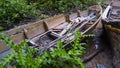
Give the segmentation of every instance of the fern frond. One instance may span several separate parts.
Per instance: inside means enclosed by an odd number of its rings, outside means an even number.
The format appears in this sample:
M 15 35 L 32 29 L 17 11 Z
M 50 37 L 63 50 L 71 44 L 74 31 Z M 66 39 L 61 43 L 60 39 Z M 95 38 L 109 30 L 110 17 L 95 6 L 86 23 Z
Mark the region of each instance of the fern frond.
M 4 57 L 2 61 L 0 61 L 1 65 L 0 63 L 0 66 L 2 66 L 2 68 L 4 68 L 4 66 L 12 60 L 14 56 L 14 53 L 10 53 L 12 54 L 8 54 L 5 58 Z

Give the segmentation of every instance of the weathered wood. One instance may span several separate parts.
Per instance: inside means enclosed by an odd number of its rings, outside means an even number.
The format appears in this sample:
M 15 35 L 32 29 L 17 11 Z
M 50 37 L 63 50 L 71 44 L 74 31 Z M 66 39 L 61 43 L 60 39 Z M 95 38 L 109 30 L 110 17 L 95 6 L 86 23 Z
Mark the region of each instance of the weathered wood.
M 10 38 L 13 42 L 17 44 L 18 43 L 19 43 L 23 40 L 25 39 L 24 34 L 24 32 L 19 33 L 14 35 L 11 35 Z
M 44 36 L 46 34 L 51 31 L 47 31 L 45 32 L 44 33 L 37 36 L 29 40 L 32 45 L 39 46 L 39 45 L 35 43 L 36 41 L 40 39 L 40 37 Z
M 61 30 L 61 33 L 59 35 L 61 36 L 65 34 L 72 26 L 74 23 L 75 22 L 72 22 L 68 24 L 65 29 L 64 28 L 62 32 Z
M 83 16 L 87 14 L 88 14 L 88 10 L 83 11 L 79 12 L 80 15 L 77 16 Z
M 43 21 L 42 20 L 40 21 L 26 25 L 24 28 L 26 31 L 27 38 L 30 39 L 45 32 L 46 31 Z
M 104 26 L 106 33 L 108 37 L 108 41 L 110 41 L 110 44 L 112 48 L 113 52 L 113 58 L 112 61 L 113 59 L 113 64 L 115 68 L 119 68 L 120 66 L 120 23 L 119 25 L 120 21 L 120 17 L 119 16 L 120 12 L 119 14 L 120 8 L 119 10 L 120 6 L 120 1 L 114 1 L 112 5 L 112 10 L 111 8 L 109 15 L 107 23 L 104 19 L 103 23 L 104 21 Z
M 68 39 L 70 40 L 71 43 L 74 40 L 74 36 L 73 33 L 68 33 L 66 34 L 57 38 L 57 39 L 53 40 L 50 43 L 48 43 L 48 45 L 44 47 L 42 47 L 42 49 L 40 50 L 45 51 L 47 49 L 52 47 L 55 47 L 56 43 L 58 40 L 61 40 L 63 43 L 65 41 Z M 99 21 L 101 20 L 101 15 L 100 15 L 102 11 L 101 8 L 99 8 L 100 9 L 100 11 L 96 11 L 100 13 L 97 15 L 99 17 L 96 17 L 97 18 L 98 18 L 93 24 L 91 24 L 91 26 L 89 28 L 82 32 L 82 34 L 84 34 L 87 33 L 87 31 L 92 31 L 92 29 L 94 29 L 96 25 L 99 23 Z M 85 11 L 84 13 L 85 13 L 83 16 L 85 15 L 86 18 L 85 18 L 87 21 L 84 22 L 80 26 L 77 26 L 73 32 L 76 31 L 76 29 L 80 29 L 85 25 L 91 20 L 95 18 L 94 14 L 93 17 L 91 17 L 92 15 L 90 15 L 90 16 L 86 17 L 88 13 L 88 12 Z M 36 37 L 36 39 L 35 38 L 34 39 L 32 39 L 35 42 L 35 40 L 39 40 L 39 39 L 37 39 L 38 38 L 42 37 L 42 36 L 38 36 L 38 37 Z M 98 6 L 101 7 L 101 6 Z M 49 22 L 47 24 L 50 25 L 48 24 Z M 46 34 L 43 34 L 46 35 Z M 59 26 L 59 24 L 58 25 Z M 68 24 L 68 25 L 70 25 Z M 82 13 L 81 14 L 82 14 Z M 99 15 L 99 16 L 98 15 Z M 50 19 L 51 20 L 51 19 Z M 88 20 L 87 19 L 88 19 Z M 51 22 L 50 22 L 51 23 Z M 64 30 L 63 30 L 64 31 Z M 66 31 L 65 31 L 66 32 Z M 58 35 L 58 34 L 57 34 Z
M 1 32 L 7 34 L 8 34 L 10 38 L 13 42 L 17 44 L 18 43 L 24 39 L 24 36 L 22 28 L 25 26 L 20 26 L 17 28 L 11 29 L 7 31 Z M 0 41 L 0 53 L 1 53 L 9 49 L 9 45 L 8 47 L 5 42 L 1 40 Z
M 120 29 L 112 26 L 110 25 L 105 25 L 105 27 L 106 29 L 111 31 L 114 32 L 119 33 L 120 35 Z
M 104 11 L 102 15 L 102 19 L 105 20 L 109 17 L 107 17 L 108 15 L 108 13 L 112 7 L 111 5 L 112 4 L 108 5 L 106 9 Z
M 61 15 L 56 15 L 56 16 L 45 19 L 44 22 L 46 22 L 48 26 L 48 29 L 51 29 L 57 26 L 62 23 L 66 22 L 66 18 L 65 18 L 64 14 L 59 14 Z
M 78 17 L 78 13 L 73 13 L 69 15 L 69 19 L 72 20 L 76 19 Z
M 1 39 L 0 41 L 0 54 L 5 51 L 9 49 L 8 45 L 7 47 L 5 43 L 5 41 L 4 43 Z
M 102 21 L 99 20 L 101 20 L 101 16 L 100 16 L 97 21 L 93 22 L 95 23 L 93 24 L 87 29 L 83 32 L 83 34 L 91 32 L 91 30 L 95 29 L 98 23 Z
M 120 7 L 120 1 L 116 0 L 118 1 L 114 1 L 112 5 L 115 6 L 116 6 Z

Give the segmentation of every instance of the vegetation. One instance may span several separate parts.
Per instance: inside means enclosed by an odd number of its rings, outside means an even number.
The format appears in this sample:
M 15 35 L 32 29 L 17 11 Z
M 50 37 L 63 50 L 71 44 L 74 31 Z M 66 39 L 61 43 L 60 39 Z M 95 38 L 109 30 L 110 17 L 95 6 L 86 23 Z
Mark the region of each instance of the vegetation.
M 57 41 L 57 46 L 51 50 L 49 49 L 46 51 L 37 56 L 34 56 L 34 54 L 36 54 L 38 50 L 37 48 L 33 48 L 31 47 L 27 44 L 27 40 L 22 41 L 20 44 L 15 44 L 9 39 L 7 35 L 3 34 L 0 34 L 0 39 L 1 39 L 6 42 L 7 45 L 11 47 L 12 51 L 12 52 L 1 61 L 0 62 L 0 68 L 4 68 L 6 66 L 10 66 L 10 65 L 17 68 L 47 68 L 45 67 L 50 68 L 63 68 L 61 67 L 70 68 L 74 68 L 79 67 L 84 68 L 84 63 L 83 65 L 81 58 L 80 60 L 80 56 L 84 53 L 84 45 L 86 45 L 85 43 L 81 43 L 78 41 L 80 41 L 82 37 L 91 36 L 89 35 L 85 35 L 85 36 L 83 35 L 79 32 L 75 32 L 75 39 L 73 43 L 72 45 L 71 43 L 71 47 L 67 48 L 67 49 L 63 47 L 63 45 L 61 41 Z
M 36 50 L 38 49 L 32 48 L 30 48 L 27 43 L 27 40 L 22 41 L 20 44 L 14 44 L 6 35 L 2 34 L 0 35 L 0 39 L 4 40 L 6 43 L 6 44 L 10 46 L 12 50 L 12 52 L 1 61 L 0 62 L 1 62 L 0 67 L 0 68 L 4 68 L 9 62 L 11 66 L 12 64 L 13 67 L 20 68 L 39 68 L 41 63 L 41 59 L 40 56 L 33 58 L 33 54 L 38 51 Z
M 79 9 L 85 9 L 91 5 L 97 4 L 100 3 L 100 4 L 104 3 L 104 0 L 46 0 L 48 1 L 42 0 L 35 0 L 37 1 L 31 0 L 32 1 L 28 1 L 33 3 L 37 2 L 40 4 L 37 5 L 40 10 L 41 10 L 43 14 L 54 15 L 58 13 L 64 12 L 68 12 L 75 11 Z
M 61 41 L 59 39 L 57 42 L 57 46 L 51 50 L 49 49 L 41 54 L 37 56 L 33 56 L 39 51 L 37 50 L 39 49 L 30 47 L 27 43 L 28 42 L 27 40 L 23 40 L 21 43 L 17 44 L 13 43 L 14 42 L 10 40 L 7 35 L 3 34 L 0 34 L 0 39 L 6 42 L 6 43 L 12 50 L 12 52 L 7 56 L 0 61 L 0 68 L 3 68 L 10 65 L 17 68 L 53 68 L 63 68 L 61 67 L 70 68 L 74 68 L 78 67 L 83 68 L 85 67 L 83 63 L 82 64 L 82 59 L 80 59 L 80 56 L 83 55 L 84 51 L 85 50 L 84 45 L 86 45 L 86 43 L 80 43 L 81 38 L 84 37 L 93 36 L 91 35 L 83 35 L 79 32 L 75 32 L 75 38 L 73 44 L 71 44 L 71 47 L 67 48 L 67 49 L 63 47 L 63 45 Z M 20 20 L 24 19 L 28 17 L 32 18 L 38 16 L 36 17 L 42 18 L 47 17 L 44 15 L 52 15 L 58 13 L 65 12 L 69 12 L 74 10 L 81 9 L 89 5 L 98 3 L 98 0 L 80 0 L 82 1 L 76 0 L 46 0 L 48 1 L 42 0 L 0 0 L 0 30 L 3 30 L 7 24 L 7 27 L 10 27 L 21 22 Z M 102 1 L 99 3 L 103 3 L 103 0 L 99 0 Z M 54 14 L 49 14 L 52 13 Z
M 0 25 L 7 25 L 7 27 L 9 27 L 19 22 L 18 20 L 21 18 L 21 20 L 26 17 L 30 16 L 34 16 L 36 11 L 36 6 L 35 8 L 36 4 L 36 3 L 27 4 L 27 1 L 25 0 L 0 0 Z
M 91 5 L 95 4 L 99 2 L 99 3 L 103 3 L 104 0 L 0 0 L 0 30 L 7 29 L 11 27 L 14 27 L 14 25 L 22 23 L 24 20 L 25 19 L 30 19 L 28 20 L 36 18 L 40 19 L 44 18 L 48 16 L 54 15 L 59 13 L 64 12 L 77 11 L 75 10 L 80 9 L 88 7 L 90 5 Z

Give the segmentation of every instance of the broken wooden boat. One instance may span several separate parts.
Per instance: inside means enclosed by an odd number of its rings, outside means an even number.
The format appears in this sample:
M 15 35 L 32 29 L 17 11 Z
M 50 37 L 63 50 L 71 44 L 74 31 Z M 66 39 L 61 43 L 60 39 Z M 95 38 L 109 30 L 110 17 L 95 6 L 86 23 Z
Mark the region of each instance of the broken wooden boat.
M 108 36 L 108 40 L 110 43 L 113 49 L 113 55 L 114 53 L 113 58 L 113 66 L 114 64 L 115 68 L 119 68 L 120 66 L 120 57 L 119 59 L 120 55 L 120 4 L 119 6 L 120 2 L 120 1 L 114 1 L 112 4 L 107 7 L 109 9 L 107 13 L 106 11 L 106 17 L 107 18 L 103 19 L 103 22 L 106 34 L 108 34 L 105 36 Z
M 101 19 L 101 15 L 102 11 L 100 10 L 102 10 L 100 6 L 96 5 L 91 7 L 90 7 L 88 11 L 83 11 L 79 13 L 75 14 L 77 13 L 74 13 L 70 15 L 66 18 L 68 18 L 67 20 L 69 21 L 60 24 L 55 27 L 54 27 L 46 32 L 33 38 L 29 40 L 29 43 L 33 46 L 34 46 L 38 47 L 41 52 L 46 50 L 47 49 L 55 46 L 57 41 L 60 40 L 61 40 L 64 46 L 68 44 L 74 40 L 74 34 L 76 30 L 78 30 L 83 34 L 89 33 L 92 32 L 93 28 L 94 30 L 96 26 L 100 21 Z M 47 21 L 50 20 L 52 19 L 46 19 L 48 20 L 46 21 L 47 20 L 43 21 L 47 24 L 45 25 L 49 25 L 46 23 L 50 23 L 48 22 Z M 69 39 L 69 43 L 65 43 L 68 41 Z M 49 28 L 49 26 L 46 27 Z
M 30 44 L 33 46 L 41 48 L 41 49 L 44 48 L 46 49 L 52 47 L 56 45 L 56 41 L 61 39 L 63 43 L 66 39 L 70 39 L 71 41 L 71 43 L 74 39 L 73 33 L 75 30 L 79 30 L 83 33 L 82 34 L 90 33 L 94 28 L 95 30 L 96 25 L 100 22 L 101 18 L 102 11 L 100 10 L 102 10 L 100 6 L 98 5 L 96 5 L 91 7 L 90 6 L 89 10 L 85 11 L 82 11 L 74 13 L 71 14 L 66 16 L 67 15 L 61 14 L 57 15 L 53 17 L 48 18 L 38 21 L 34 23 L 32 23 L 25 25 L 20 26 L 17 28 L 12 29 L 7 31 L 1 32 L 2 33 L 8 34 L 10 39 L 15 43 L 17 44 L 21 42 L 22 40 L 27 39 L 28 39 Z M 0 41 L 0 58 L 4 57 L 9 52 L 10 48 L 7 46 L 6 47 L 5 41 L 4 43 L 1 39 Z

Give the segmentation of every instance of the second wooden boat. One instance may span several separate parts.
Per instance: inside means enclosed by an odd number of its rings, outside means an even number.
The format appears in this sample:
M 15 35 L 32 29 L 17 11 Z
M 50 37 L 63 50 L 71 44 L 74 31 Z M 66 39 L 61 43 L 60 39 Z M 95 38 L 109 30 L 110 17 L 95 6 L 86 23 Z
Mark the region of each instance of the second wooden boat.
M 112 5 L 108 5 L 110 6 L 109 11 L 106 15 L 107 15 L 105 20 L 103 20 L 103 22 L 106 34 L 108 34 L 106 36 L 108 37 L 108 41 L 109 41 L 113 49 L 113 66 L 114 64 L 115 68 L 119 68 L 120 66 L 120 57 L 119 59 L 120 55 L 120 4 L 119 6 L 120 2 L 120 1 L 114 1 Z

